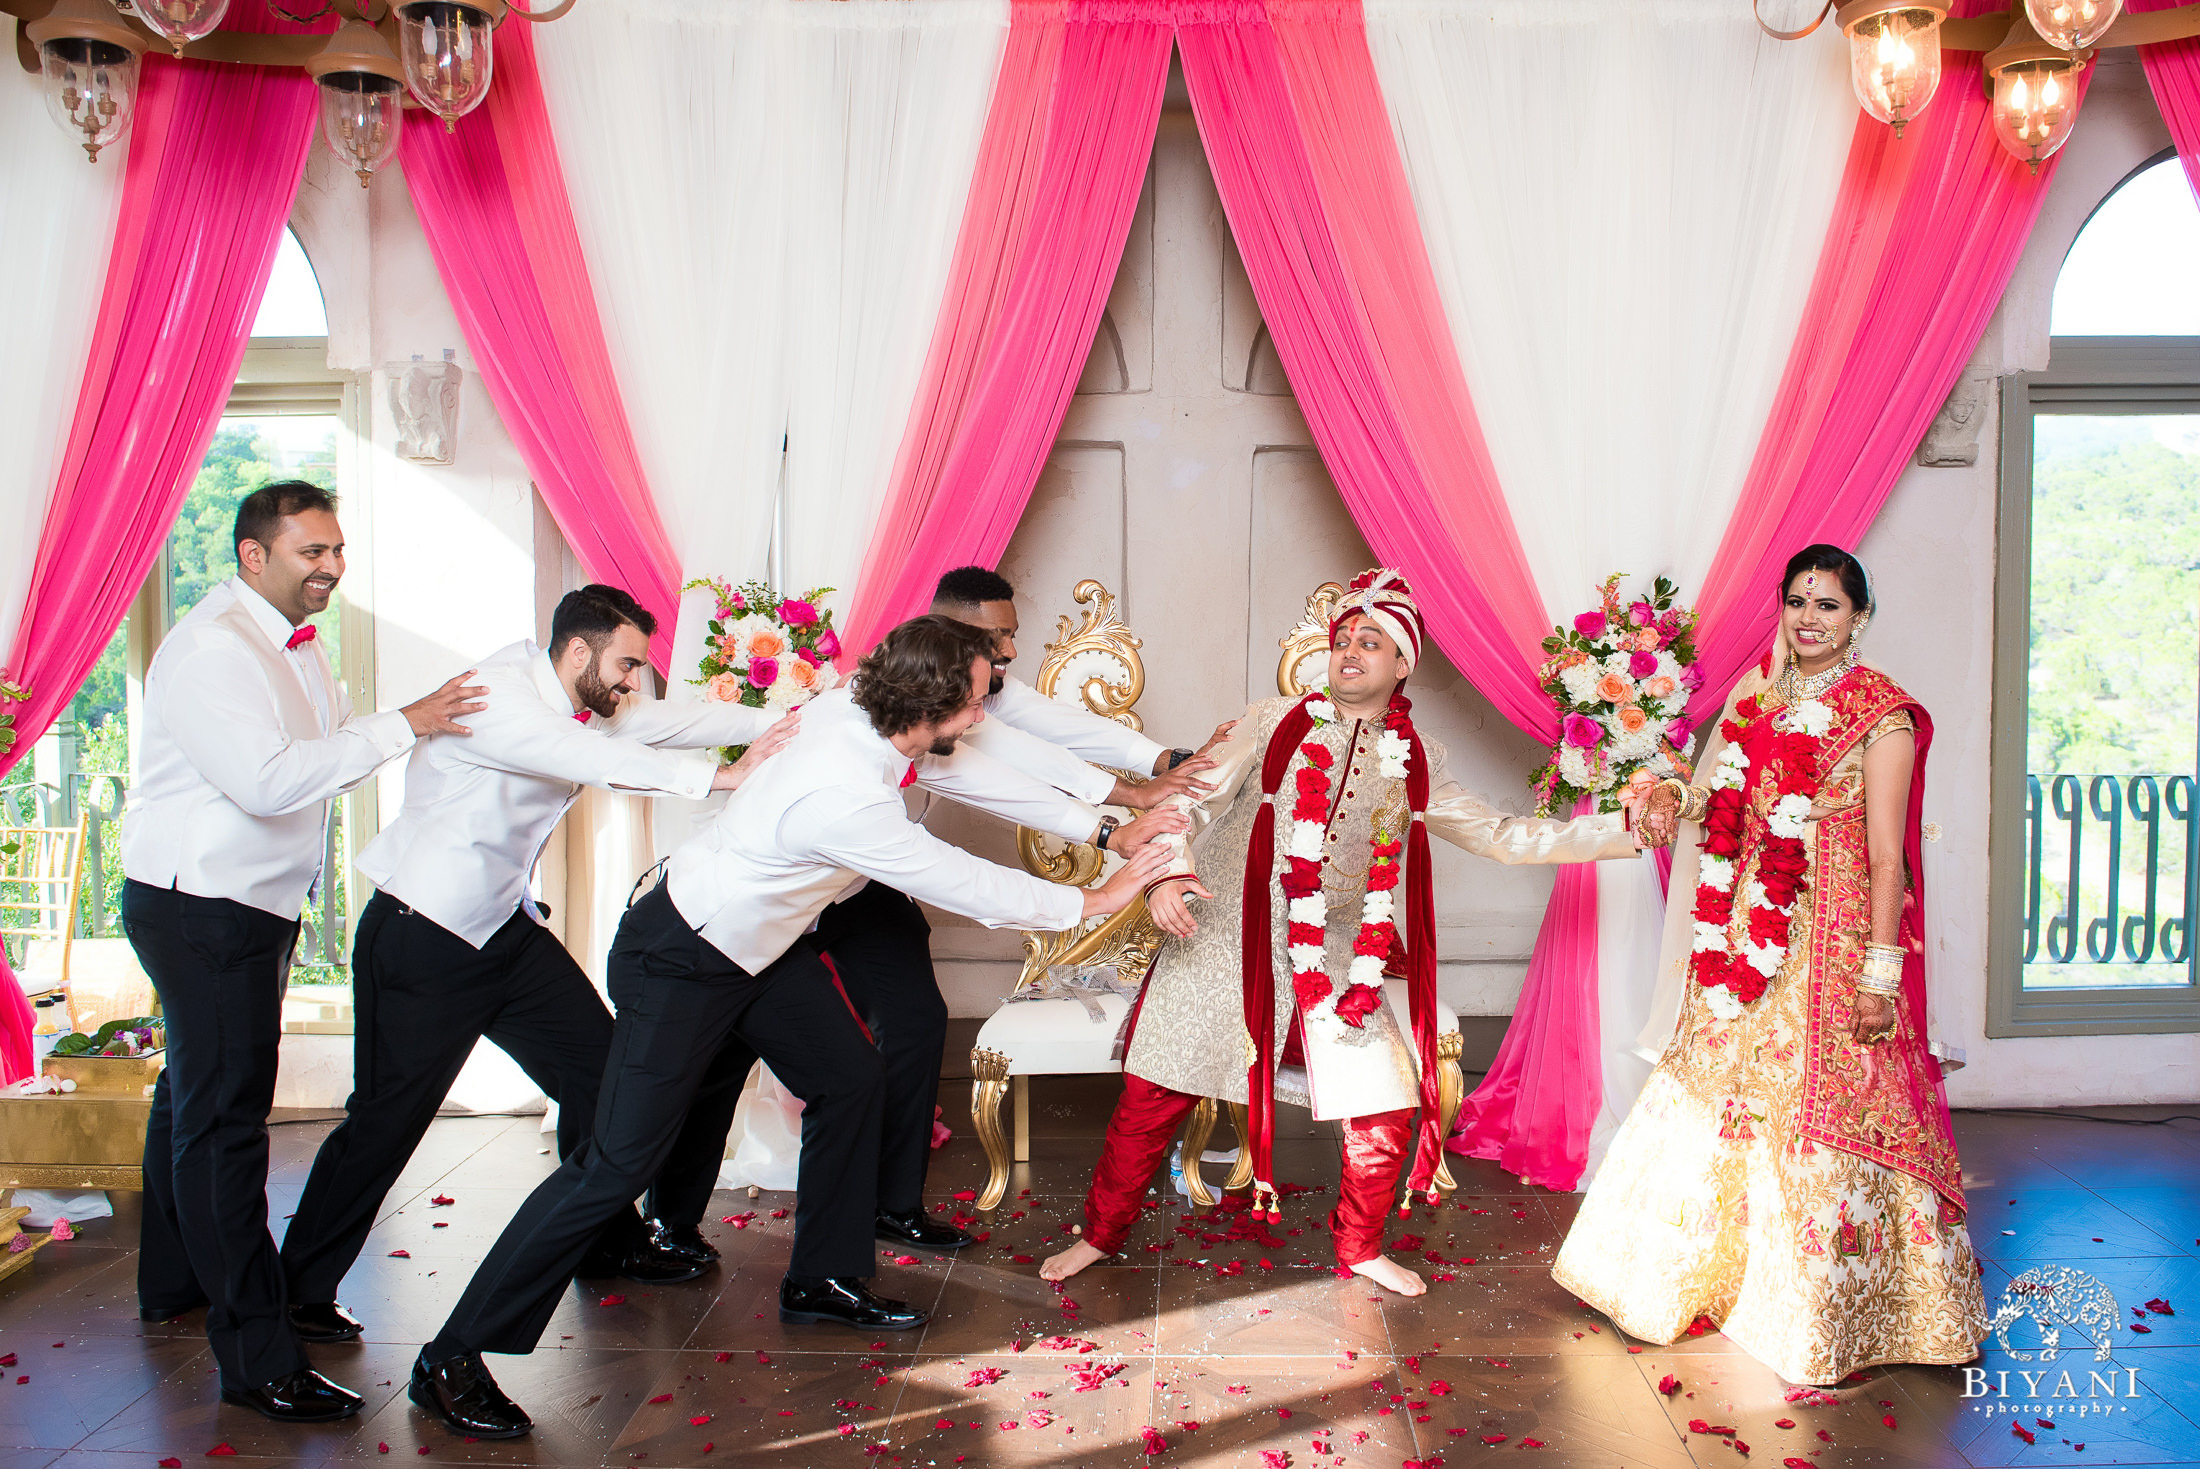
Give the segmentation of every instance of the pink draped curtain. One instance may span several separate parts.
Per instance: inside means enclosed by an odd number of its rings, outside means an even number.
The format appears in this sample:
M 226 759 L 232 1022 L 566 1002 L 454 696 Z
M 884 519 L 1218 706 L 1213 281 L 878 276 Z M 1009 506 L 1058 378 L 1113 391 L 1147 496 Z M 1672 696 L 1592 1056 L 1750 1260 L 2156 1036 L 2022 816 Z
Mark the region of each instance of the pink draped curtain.
M 12 767 L 59 717 L 104 650 L 149 570 L 192 483 L 235 379 L 311 142 L 315 102 L 312 83 L 299 71 L 171 59 L 154 52 L 145 58 L 113 249 L 83 384 L 38 548 L 23 617 L 7 666 L 32 695 L 17 716 L 21 740 L 0 762 L 0 774 Z M 30 1012 L 0 960 L 0 1081 L 30 1074 Z M 297 32 L 308 28 L 240 13 L 235 28 Z
M 2140 47 L 2142 63 L 2152 91 L 2177 148 L 2182 165 L 2196 196 L 2200 196 L 2200 37 Z M 2129 8 L 2136 12 L 2173 8 L 2185 0 L 2130 0 Z
M 680 564 L 654 506 L 615 380 L 545 108 L 528 26 L 515 23 L 498 32 L 496 81 L 483 105 L 449 132 L 415 114 L 401 147 L 406 178 L 439 272 L 492 399 L 561 531 L 590 577 L 628 589 L 659 621 L 650 652 L 659 671 L 667 669 L 677 615 Z
M 1163 0 L 1066 0 L 1058 14 L 1051 5 L 1017 6 L 930 360 L 852 603 L 846 640 L 851 655 L 865 650 L 893 625 L 927 607 L 938 575 L 959 564 L 995 562 L 1008 544 L 1067 409 L 1119 264 L 1158 122 L 1169 57 L 1171 7 Z

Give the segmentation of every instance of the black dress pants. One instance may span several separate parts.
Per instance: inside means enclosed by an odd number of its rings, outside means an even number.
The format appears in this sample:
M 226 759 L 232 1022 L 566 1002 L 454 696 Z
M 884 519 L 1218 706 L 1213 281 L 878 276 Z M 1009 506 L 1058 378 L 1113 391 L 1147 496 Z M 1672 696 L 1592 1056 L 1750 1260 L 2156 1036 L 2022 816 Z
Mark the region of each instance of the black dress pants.
M 480 1265 L 430 1351 L 433 1357 L 459 1350 L 522 1353 L 532 1351 L 597 1231 L 659 1174 L 709 1069 L 735 1046 L 766 1061 L 806 1106 L 790 1275 L 867 1276 L 874 1272 L 873 1227 L 883 1065 L 815 952 L 805 940 L 753 976 L 727 959 L 682 919 L 662 883 L 625 914 L 610 952 L 607 977 L 617 1016 L 592 1136 L 528 1197 Z
M 354 1088 L 346 1104 L 346 1117 L 321 1147 L 281 1251 L 290 1301 L 305 1303 L 333 1302 L 389 1191 L 428 1129 L 480 1037 L 496 1043 L 558 1106 L 557 1147 L 563 1159 L 589 1136 L 614 1022 L 596 990 L 562 943 L 545 927 L 517 909 L 480 950 L 386 893 L 377 892 L 362 912 L 354 948 L 355 1015 Z M 611 1229 L 638 1235 L 640 1221 L 630 1210 Z
M 920 1208 L 931 1149 L 931 1137 L 948 1016 L 929 954 L 929 925 L 915 900 L 874 880 L 846 900 L 827 905 L 810 940 L 830 964 L 879 1051 L 885 1082 L 877 1197 L 879 1209 L 905 1213 Z M 697 1095 L 690 1121 L 649 1197 L 648 1212 L 674 1226 L 697 1226 L 706 1211 L 736 1111 L 754 1059 L 736 1047 L 716 1061 Z
M 299 924 L 244 904 L 126 881 L 122 898 L 123 929 L 161 1000 L 167 1040 L 167 1065 L 155 1088 L 143 1165 L 145 1192 L 138 1290 L 143 1307 L 169 1309 L 207 1301 L 207 1330 L 223 1389 L 244 1390 L 267 1385 L 309 1364 L 288 1323 L 283 1272 L 267 1226 L 268 1116 L 276 1084 L 283 989 Z

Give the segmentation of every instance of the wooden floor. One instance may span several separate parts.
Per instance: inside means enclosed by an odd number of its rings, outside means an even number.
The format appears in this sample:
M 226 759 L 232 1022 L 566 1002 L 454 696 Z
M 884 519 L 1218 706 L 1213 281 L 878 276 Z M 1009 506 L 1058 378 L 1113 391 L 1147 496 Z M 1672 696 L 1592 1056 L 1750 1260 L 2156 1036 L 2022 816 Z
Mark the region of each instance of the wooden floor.
M 2127 1328 L 2150 1299 L 2171 1303 L 2115 1343 L 2116 1367 L 2136 1372 L 2137 1396 L 2010 1415 L 1963 1396 L 1960 1368 L 1876 1370 L 1823 1407 L 1788 1403 L 1785 1385 L 1712 1332 L 1669 1348 L 1634 1344 L 1550 1282 L 1547 1270 L 1576 1200 L 1518 1186 L 1492 1166 L 1456 1162 L 1462 1192 L 1446 1209 L 1399 1224 L 1443 1258 L 1429 1296 L 1407 1302 L 1333 1273 L 1319 1229 L 1338 1172 L 1335 1133 L 1287 1110 L 1278 1171 L 1318 1190 L 1291 1199 L 1278 1250 L 1227 1237 L 1229 1216 L 1194 1228 L 1172 1193 L 1143 1219 L 1122 1260 L 1090 1271 L 1059 1294 L 1033 1273 L 1075 1216 L 1115 1084 L 1113 1077 L 1036 1083 L 1034 1163 L 1019 1170 L 985 1244 L 959 1258 L 881 1255 L 878 1288 L 932 1310 L 927 1329 L 873 1340 L 837 1328 L 781 1326 L 774 1305 L 789 1242 L 788 1196 L 719 1194 L 706 1230 L 725 1253 L 722 1269 L 689 1286 L 574 1289 L 535 1355 L 488 1360 L 539 1426 L 516 1443 L 464 1443 L 412 1410 L 402 1394 L 409 1365 L 509 1213 L 551 1163 L 535 1119 L 448 1119 L 438 1123 L 395 1192 L 342 1298 L 368 1324 L 364 1343 L 315 1350 L 315 1365 L 368 1398 L 352 1423 L 285 1429 L 220 1402 L 198 1315 L 150 1328 L 135 1317 L 136 1195 L 117 1195 L 118 1215 L 46 1247 L 0 1294 L 0 1469 L 154 1469 L 157 1461 L 308 1464 L 397 1462 L 665 1466 L 1237 1465 L 1290 1469 L 1529 1463 L 1541 1466 L 2200 1464 L 2200 1122 L 2142 1126 L 2035 1116 L 1957 1114 L 1990 1306 L 2016 1271 L 2051 1262 L 2089 1271 L 2116 1293 Z M 276 1126 L 269 1206 L 278 1236 L 327 1124 Z M 949 1216 L 984 1178 L 977 1148 L 962 1134 L 934 1157 L 933 1200 Z M 2040 1370 L 1988 1346 L 1985 1368 Z M 2064 1358 L 2080 1382 L 2096 1364 L 2084 1345 Z

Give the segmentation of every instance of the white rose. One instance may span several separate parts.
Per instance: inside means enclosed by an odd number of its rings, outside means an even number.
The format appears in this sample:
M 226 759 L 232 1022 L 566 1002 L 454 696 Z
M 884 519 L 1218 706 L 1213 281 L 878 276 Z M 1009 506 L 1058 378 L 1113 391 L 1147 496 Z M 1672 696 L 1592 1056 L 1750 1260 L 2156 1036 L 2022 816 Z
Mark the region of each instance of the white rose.
M 1310 896 L 1291 899 L 1287 906 L 1287 918 L 1288 922 L 1322 926 L 1326 923 L 1326 900 L 1320 893 Z
M 1692 952 L 1723 952 L 1727 946 L 1726 932 L 1723 927 L 1698 920 L 1693 923 L 1694 937 L 1692 947 Z
M 1821 737 L 1830 730 L 1835 717 L 1829 706 L 1816 699 L 1805 699 L 1784 712 L 1783 723 L 1790 731 L 1816 738 Z
M 1715 1017 L 1723 1021 L 1731 1021 L 1740 1017 L 1743 1012 L 1742 1003 L 1725 985 L 1706 987 L 1705 997 L 1708 1005 Z
M 1306 705 L 1308 716 L 1317 724 L 1334 722 L 1338 717 L 1335 707 L 1325 699 L 1316 698 Z
M 1411 746 L 1407 739 L 1393 731 L 1385 730 L 1377 738 L 1377 751 L 1380 773 L 1384 778 L 1404 779 Z
M 1287 849 L 1287 856 L 1318 862 L 1323 859 L 1324 831 L 1321 826 L 1310 822 L 1293 821 Z
M 1735 868 L 1731 859 L 1705 854 L 1699 860 L 1699 880 L 1701 884 L 1713 887 L 1720 891 L 1730 891 L 1735 877 Z
M 1774 946 L 1769 944 L 1749 943 L 1744 946 L 1741 953 L 1750 965 L 1768 980 L 1776 975 L 1785 956 L 1785 946 Z
M 1787 838 L 1799 838 L 1803 835 L 1805 821 L 1811 809 L 1811 798 L 1795 792 L 1779 798 L 1767 816 L 1767 828 L 1775 835 Z
M 1394 921 L 1394 890 L 1367 891 L 1362 906 L 1362 925 Z
M 1307 945 L 1291 945 L 1288 950 L 1294 973 L 1319 972 L 1324 966 L 1325 952 L 1321 946 Z
M 1347 979 L 1349 985 L 1365 985 L 1371 987 L 1381 987 L 1383 983 L 1383 959 L 1373 956 L 1355 955 L 1349 965 Z
M 1711 775 L 1709 783 L 1712 789 L 1739 789 L 1743 787 L 1749 762 L 1747 756 L 1738 745 L 1729 745 L 1722 750 Z

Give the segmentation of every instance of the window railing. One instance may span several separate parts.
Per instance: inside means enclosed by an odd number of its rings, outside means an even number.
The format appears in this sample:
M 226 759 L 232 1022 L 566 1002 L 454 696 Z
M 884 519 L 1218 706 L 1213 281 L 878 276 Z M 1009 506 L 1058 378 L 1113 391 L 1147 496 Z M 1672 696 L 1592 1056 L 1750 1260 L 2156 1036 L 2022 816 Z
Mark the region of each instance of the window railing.
M 2026 880 L 2021 956 L 2027 985 L 2189 984 L 2195 955 L 2194 920 L 2200 909 L 2200 813 L 2195 810 L 2195 780 L 2190 774 L 2028 774 L 2025 807 Z
M 125 818 L 128 794 L 125 776 L 113 773 L 75 772 L 64 783 L 25 783 L 0 787 L 0 826 L 74 828 L 80 812 L 86 818 L 83 875 L 74 937 L 95 939 L 119 936 L 122 883 L 121 824 Z M 294 960 L 299 981 L 339 978 L 347 963 L 348 946 L 343 815 L 344 802 L 332 802 L 324 833 L 323 874 L 301 916 L 301 930 Z

